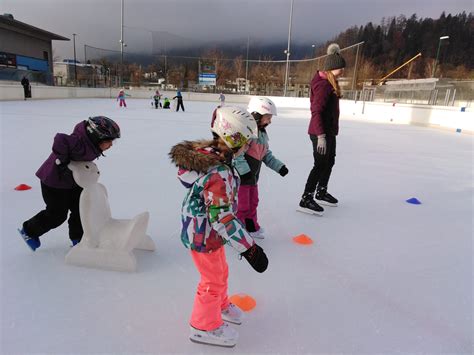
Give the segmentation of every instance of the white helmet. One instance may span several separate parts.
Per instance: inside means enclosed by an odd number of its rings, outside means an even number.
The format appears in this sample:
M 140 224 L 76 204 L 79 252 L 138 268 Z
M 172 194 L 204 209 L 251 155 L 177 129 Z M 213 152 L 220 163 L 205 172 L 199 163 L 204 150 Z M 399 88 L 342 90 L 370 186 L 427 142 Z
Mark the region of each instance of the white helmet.
M 277 114 L 277 110 L 275 105 L 273 101 L 268 98 L 264 97 L 257 97 L 255 96 L 250 99 L 250 101 L 248 105 L 248 111 L 251 113 L 256 112 L 260 114 L 261 115 L 270 114 L 276 116 Z
M 239 148 L 246 144 L 249 139 L 256 138 L 258 137 L 258 128 L 255 119 L 248 112 L 241 108 L 233 106 L 226 106 L 216 109 L 216 117 L 211 126 L 211 130 L 224 140 L 226 144 L 229 148 Z

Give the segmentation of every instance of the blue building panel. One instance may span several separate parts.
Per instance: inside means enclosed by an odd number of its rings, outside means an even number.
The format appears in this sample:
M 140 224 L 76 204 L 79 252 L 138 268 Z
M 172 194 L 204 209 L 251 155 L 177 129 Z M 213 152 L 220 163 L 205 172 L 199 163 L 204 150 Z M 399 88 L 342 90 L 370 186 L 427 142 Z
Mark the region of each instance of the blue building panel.
M 28 57 L 17 55 L 16 57 L 17 67 L 24 67 L 29 70 L 38 71 L 48 72 L 49 68 L 48 61 L 30 57 Z

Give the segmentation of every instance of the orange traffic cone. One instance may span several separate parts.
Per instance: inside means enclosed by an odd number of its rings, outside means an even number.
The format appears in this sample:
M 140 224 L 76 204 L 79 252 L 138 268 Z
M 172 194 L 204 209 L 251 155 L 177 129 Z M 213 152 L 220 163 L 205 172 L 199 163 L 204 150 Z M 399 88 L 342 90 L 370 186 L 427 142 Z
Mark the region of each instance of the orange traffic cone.
M 237 306 L 242 310 L 246 312 L 248 312 L 252 310 L 256 305 L 256 301 L 251 297 L 245 294 L 237 294 L 235 295 L 234 295 L 229 298 L 232 303 Z
M 299 235 L 294 237 L 293 240 L 295 243 L 304 245 L 308 245 L 313 244 L 313 242 L 311 238 L 305 234 L 301 234 Z
M 17 186 L 14 189 L 18 191 L 23 191 L 31 189 L 31 186 L 25 184 L 21 184 Z

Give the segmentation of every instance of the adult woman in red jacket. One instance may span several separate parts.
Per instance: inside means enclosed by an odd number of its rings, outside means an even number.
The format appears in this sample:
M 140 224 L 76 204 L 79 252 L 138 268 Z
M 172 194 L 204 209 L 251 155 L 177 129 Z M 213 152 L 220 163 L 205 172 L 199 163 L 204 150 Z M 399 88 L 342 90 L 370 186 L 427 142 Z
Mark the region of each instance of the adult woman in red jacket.
M 319 205 L 337 206 L 338 200 L 327 192 L 328 184 L 333 167 L 335 163 L 336 149 L 336 137 L 338 133 L 339 125 L 339 100 L 341 96 L 341 91 L 337 79 L 344 71 L 346 64 L 344 59 L 340 54 L 340 47 L 336 44 L 331 44 L 328 48 L 322 71 L 317 71 L 311 82 L 311 91 L 310 95 L 311 111 L 311 119 L 308 131 L 313 147 L 314 166 L 309 174 L 303 195 L 299 205 L 300 211 L 312 214 L 322 215 L 325 209 Z M 316 201 L 313 199 L 316 191 Z

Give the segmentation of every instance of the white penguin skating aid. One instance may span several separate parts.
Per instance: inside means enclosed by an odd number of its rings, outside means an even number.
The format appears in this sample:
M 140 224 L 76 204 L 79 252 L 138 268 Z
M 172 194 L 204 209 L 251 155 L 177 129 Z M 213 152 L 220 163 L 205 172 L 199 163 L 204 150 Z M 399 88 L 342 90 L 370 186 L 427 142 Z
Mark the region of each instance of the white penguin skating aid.
M 95 162 L 71 162 L 68 166 L 73 173 L 74 180 L 83 190 L 80 197 L 79 206 L 81 221 L 84 232 L 81 242 L 73 247 L 66 256 L 66 263 L 79 266 L 91 267 L 119 271 L 135 271 L 137 263 L 132 249 L 155 250 L 155 245 L 151 237 L 146 234 L 149 217 L 149 212 L 144 212 L 131 219 L 112 219 L 106 187 L 98 182 L 100 173 Z

